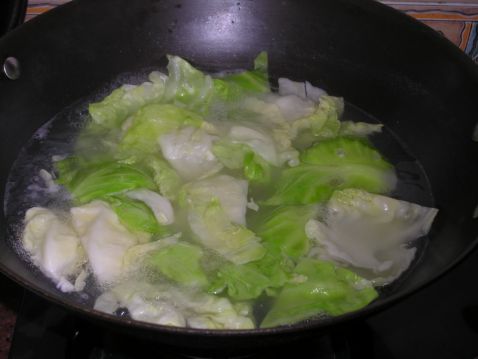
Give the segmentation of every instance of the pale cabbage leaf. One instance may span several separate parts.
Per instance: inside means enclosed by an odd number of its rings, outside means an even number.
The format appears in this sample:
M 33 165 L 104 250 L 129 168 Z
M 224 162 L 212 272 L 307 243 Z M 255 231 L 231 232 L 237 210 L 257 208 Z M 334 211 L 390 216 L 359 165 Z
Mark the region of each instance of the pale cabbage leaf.
M 415 255 L 416 249 L 411 246 L 413 241 L 427 234 L 438 211 L 434 208 L 424 207 L 416 204 L 366 192 L 358 189 L 347 189 L 340 191 L 335 191 L 327 205 L 323 221 L 311 220 L 306 226 L 306 232 L 319 246 L 313 255 L 326 259 L 330 259 L 349 266 L 357 271 L 361 275 L 377 284 L 385 284 L 394 280 L 409 266 Z

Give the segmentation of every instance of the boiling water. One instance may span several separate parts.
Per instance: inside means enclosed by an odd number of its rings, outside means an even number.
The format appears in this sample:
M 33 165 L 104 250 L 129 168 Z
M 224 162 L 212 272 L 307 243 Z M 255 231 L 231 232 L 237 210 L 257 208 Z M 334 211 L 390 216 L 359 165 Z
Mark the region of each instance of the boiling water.
M 41 174 L 40 170 L 45 170 L 49 173 L 54 175 L 53 161 L 67 156 L 72 153 L 77 135 L 83 127 L 88 116 L 87 111 L 87 105 L 94 99 L 90 97 L 64 110 L 40 128 L 22 150 L 13 166 L 7 182 L 4 209 L 7 219 L 8 231 L 13 245 L 22 256 L 28 261 L 27 257 L 18 243 L 22 232 L 25 213 L 29 208 L 36 206 L 65 210 L 70 207 L 70 201 L 68 193 L 64 190 L 49 186 L 45 173 Z M 420 163 L 408 152 L 404 143 L 385 126 L 382 133 L 371 136 L 371 140 L 385 158 L 394 164 L 398 179 L 397 187 L 391 195 L 397 198 L 426 206 L 432 207 L 434 203 L 427 177 Z M 400 278 L 391 285 L 381 289 L 382 295 L 387 295 L 395 290 L 419 262 L 420 258 L 425 251 L 427 240 L 424 238 L 412 244 L 417 247 L 417 255 L 412 265 Z M 360 109 L 350 104 L 346 103 L 343 120 L 360 121 L 372 123 L 379 123 L 376 119 Z M 91 280 L 81 294 L 83 302 L 92 304 L 100 291 Z M 269 306 L 269 301 L 260 299 L 256 304 L 255 309 L 256 318 L 260 320 Z M 249 193 L 249 197 L 258 198 L 263 197 L 263 188 L 257 187 L 256 192 Z M 92 152 L 101 150 L 92 146 Z M 126 82 L 122 77 L 121 82 Z

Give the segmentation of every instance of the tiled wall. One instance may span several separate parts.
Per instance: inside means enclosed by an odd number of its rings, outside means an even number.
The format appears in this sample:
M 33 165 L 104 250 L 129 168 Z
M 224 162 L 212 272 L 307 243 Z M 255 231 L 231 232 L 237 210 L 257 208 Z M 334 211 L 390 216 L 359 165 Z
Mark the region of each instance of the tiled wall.
M 425 23 L 436 30 L 440 32 L 473 58 L 478 63 L 478 1 L 464 0 L 456 1 L 436 1 L 416 0 L 414 1 L 382 1 L 383 3 L 405 12 L 409 15 Z

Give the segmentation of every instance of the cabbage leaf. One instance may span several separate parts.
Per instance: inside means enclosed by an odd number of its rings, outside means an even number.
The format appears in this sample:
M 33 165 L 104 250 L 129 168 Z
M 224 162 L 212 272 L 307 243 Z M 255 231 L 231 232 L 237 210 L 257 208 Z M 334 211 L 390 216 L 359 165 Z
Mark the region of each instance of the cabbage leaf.
M 153 191 L 146 189 L 136 189 L 125 193 L 126 196 L 134 200 L 140 201 L 149 207 L 158 223 L 162 225 L 168 225 L 173 224 L 175 220 L 174 211 L 170 201 L 164 197 Z
M 169 104 L 152 104 L 143 107 L 135 114 L 129 127 L 125 132 L 118 146 L 119 155 L 124 158 L 135 156 L 143 157 L 150 154 L 154 154 L 159 152 L 158 140 L 161 135 L 167 134 L 187 126 L 192 127 L 199 128 L 205 124 L 201 116 L 194 112 Z
M 182 180 L 175 170 L 165 161 L 161 159 L 157 156 L 153 156 L 145 158 L 144 165 L 150 171 L 154 182 L 162 195 L 170 200 L 175 200 L 182 184 Z
M 158 140 L 163 156 L 182 178 L 189 181 L 199 179 L 216 173 L 222 169 L 222 165 L 215 156 L 212 150 L 213 142 L 217 137 L 209 134 L 203 130 L 192 127 L 185 127 L 185 128 L 172 132 L 160 136 Z
M 275 295 L 278 289 L 280 288 L 290 279 L 293 268 L 293 262 L 278 249 L 265 243 L 266 253 L 261 259 L 246 264 L 238 265 L 228 263 L 223 266 L 217 271 L 216 276 L 209 289 L 210 293 L 218 294 L 222 292 L 227 292 L 228 296 L 235 300 L 249 300 L 257 298 L 264 293 L 271 295 Z
M 382 124 L 374 124 L 362 122 L 342 121 L 339 133 L 340 136 L 362 137 L 366 137 L 376 133 L 381 133 L 383 126 Z
M 309 116 L 301 118 L 293 122 L 291 126 L 292 136 L 294 139 L 300 131 L 310 130 L 314 140 L 330 138 L 335 138 L 339 133 L 341 126 L 340 117 L 343 113 L 344 105 L 343 99 L 341 98 L 326 95 L 322 95 L 314 113 Z
M 241 225 L 246 225 L 246 213 L 248 186 L 247 181 L 238 179 L 228 175 L 216 175 L 202 180 L 186 184 L 182 190 L 182 201 L 190 208 L 203 207 L 207 207 L 213 199 L 217 199 L 228 220 Z
M 255 325 L 251 318 L 251 310 L 248 305 L 240 303 L 234 305 L 228 299 L 198 292 L 188 288 L 179 288 L 166 284 L 154 284 L 138 281 L 127 281 L 100 295 L 96 300 L 94 308 L 100 311 L 112 314 L 119 308 L 126 307 L 133 319 L 163 325 L 198 328 L 203 329 L 253 329 Z
M 326 91 L 312 85 L 308 81 L 302 82 L 298 82 L 285 78 L 279 78 L 278 81 L 279 87 L 278 91 L 281 96 L 292 95 L 298 96 L 303 99 L 309 99 L 315 102 L 319 102 L 322 96 L 327 95 Z
M 264 257 L 265 250 L 259 242 L 259 238 L 250 230 L 245 227 L 245 217 L 247 202 L 247 182 L 227 175 L 219 175 L 188 184 L 182 190 L 181 201 L 187 209 L 188 222 L 192 231 L 202 245 L 213 250 L 232 262 L 236 264 L 244 264 Z
M 88 126 L 88 130 L 97 129 L 112 129 L 120 127 L 126 118 L 134 114 L 138 109 L 147 104 L 161 101 L 164 93 L 167 76 L 156 71 L 149 75 L 149 81 L 137 86 L 135 85 L 124 85 L 117 89 L 100 101 L 89 105 L 89 113 L 91 117 L 91 121 Z
M 223 98 L 228 99 L 237 100 L 239 94 L 248 93 L 262 93 L 269 92 L 270 90 L 268 75 L 268 57 L 266 52 L 260 52 L 254 61 L 254 69 L 249 71 L 243 71 L 238 73 L 230 74 L 215 80 L 216 87 L 222 95 Z
M 150 238 L 138 233 L 133 233 L 128 231 L 120 222 L 119 218 L 111 208 L 105 202 L 99 201 L 94 201 L 85 205 L 71 208 L 70 210 L 72 225 L 79 237 L 88 258 L 88 262 L 97 281 L 101 285 L 109 285 L 114 283 L 121 279 L 123 275 L 123 257 L 128 249 Z
M 122 224 L 129 230 L 133 232 L 143 232 L 158 235 L 162 237 L 170 234 L 169 229 L 163 225 L 159 223 L 152 210 L 143 202 L 131 198 L 122 194 L 102 197 L 102 200 L 108 203 L 115 212 Z
M 316 206 L 310 205 L 308 206 L 286 206 L 275 208 L 266 215 L 255 228 L 256 233 L 262 240 L 264 244 L 267 243 L 269 247 L 275 247 L 288 256 L 296 260 L 310 251 L 309 239 L 305 232 L 305 226 L 308 221 L 316 216 L 318 211 Z
M 222 140 L 223 141 L 218 141 L 213 145 L 212 150 L 216 157 L 226 168 L 233 169 L 242 169 L 245 178 L 253 182 L 265 183 L 270 181 L 271 175 L 271 169 L 270 164 L 265 161 L 262 157 L 254 152 L 247 144 L 230 142 Z
M 203 252 L 199 247 L 186 243 L 177 243 L 160 249 L 159 251 L 152 252 L 148 260 L 148 267 L 160 273 L 170 279 L 180 284 L 190 286 L 200 287 L 205 286 L 208 282 L 206 275 L 201 267 L 200 261 L 203 256 Z
M 302 163 L 315 165 L 334 166 L 361 165 L 386 170 L 392 169 L 392 165 L 385 160 L 376 149 L 366 142 L 360 139 L 341 137 L 339 138 L 322 141 L 303 152 L 300 158 Z
M 249 93 L 262 93 L 270 91 L 268 77 L 268 64 L 267 53 L 261 52 L 256 58 L 254 62 L 254 69 L 240 72 L 212 77 L 195 68 L 185 60 L 176 56 L 168 56 L 168 70 L 169 76 L 165 86 L 165 100 L 172 102 L 177 105 L 198 111 L 202 113 L 207 113 L 214 102 L 227 102 L 236 101 L 240 98 Z
M 117 194 L 128 190 L 132 190 L 138 188 L 155 189 L 156 185 L 148 173 L 132 165 L 110 161 L 106 162 L 83 162 L 79 159 L 72 157 L 56 163 L 59 173 L 58 183 L 65 186 L 70 192 L 76 203 L 83 204 L 102 197 Z
M 396 179 L 392 166 L 376 150 L 361 140 L 349 138 L 337 138 L 322 141 L 305 151 L 301 156 L 302 164 L 296 167 L 285 169 L 278 181 L 275 192 L 264 204 L 269 205 L 291 205 L 316 203 L 328 200 L 334 191 L 339 189 L 356 188 L 375 193 L 387 193 L 395 187 Z
M 416 249 L 409 246 L 412 241 L 427 234 L 438 211 L 438 209 L 420 206 L 416 204 L 366 192 L 362 190 L 352 189 L 347 189 L 340 191 L 336 191 L 327 204 L 323 222 L 311 221 L 306 228 L 309 236 L 314 239 L 319 246 L 316 254 L 322 258 L 336 261 L 349 266 L 368 279 L 372 280 L 377 284 L 385 284 L 397 278 L 410 264 L 414 257 Z
M 262 328 L 291 324 L 301 321 L 320 314 L 335 316 L 360 309 L 375 299 L 378 295 L 371 283 L 346 269 L 338 267 L 329 262 L 304 258 L 295 268 L 294 273 L 300 276 L 304 280 L 286 284 L 282 290 L 261 324 Z
M 78 237 L 73 228 L 67 223 L 66 223 L 53 212 L 47 208 L 33 207 L 26 212 L 25 219 L 25 227 L 21 239 L 23 247 L 29 254 L 32 261 L 46 276 L 54 281 L 57 287 L 64 292 L 81 291 L 85 285 L 84 280 L 84 276 L 83 265 L 86 261 L 85 253 Z
M 197 237 L 201 244 L 215 251 L 227 259 L 236 264 L 242 264 L 257 260 L 263 257 L 265 253 L 264 247 L 260 244 L 259 239 L 253 232 L 242 225 L 232 222 L 218 200 L 214 198 L 207 203 L 193 206 L 188 213 L 188 221 L 192 231 Z

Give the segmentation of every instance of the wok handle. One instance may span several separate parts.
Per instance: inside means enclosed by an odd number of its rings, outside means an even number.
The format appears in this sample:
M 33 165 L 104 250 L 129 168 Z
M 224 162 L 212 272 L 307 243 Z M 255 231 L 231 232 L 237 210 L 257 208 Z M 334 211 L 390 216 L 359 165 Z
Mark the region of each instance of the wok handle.
M 6 58 L 3 62 L 2 69 L 2 78 L 5 78 L 11 80 L 16 80 L 20 77 L 21 73 L 21 69 L 20 62 L 14 57 L 10 57 L 12 56 Z

